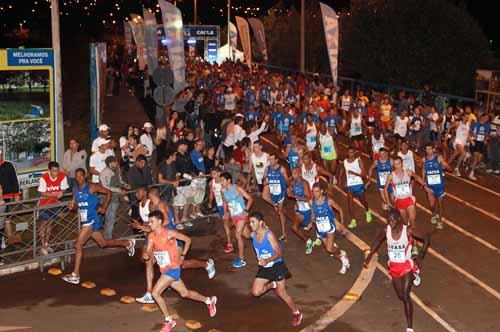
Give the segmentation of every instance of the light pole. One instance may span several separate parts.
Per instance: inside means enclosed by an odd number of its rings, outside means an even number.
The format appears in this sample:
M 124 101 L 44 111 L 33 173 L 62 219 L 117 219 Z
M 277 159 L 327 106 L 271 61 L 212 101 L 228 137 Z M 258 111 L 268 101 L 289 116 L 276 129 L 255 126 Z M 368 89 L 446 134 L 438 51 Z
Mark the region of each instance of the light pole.
M 305 0 L 301 0 L 301 6 L 300 27 L 300 71 L 303 72 L 305 71 Z
M 227 33 L 228 51 L 229 59 L 234 60 L 232 54 L 231 46 L 230 33 L 230 18 L 231 0 L 228 0 L 227 5 Z
M 197 5 L 197 0 L 194 0 L 194 25 L 197 25 L 198 24 Z
M 56 145 L 55 149 L 58 160 L 62 162 L 64 147 L 64 137 L 63 114 L 62 85 L 61 62 L 60 36 L 59 15 L 59 11 L 58 0 L 51 0 L 51 18 L 52 40 L 52 47 L 54 51 L 55 89 L 55 102 L 57 106 L 56 123 Z

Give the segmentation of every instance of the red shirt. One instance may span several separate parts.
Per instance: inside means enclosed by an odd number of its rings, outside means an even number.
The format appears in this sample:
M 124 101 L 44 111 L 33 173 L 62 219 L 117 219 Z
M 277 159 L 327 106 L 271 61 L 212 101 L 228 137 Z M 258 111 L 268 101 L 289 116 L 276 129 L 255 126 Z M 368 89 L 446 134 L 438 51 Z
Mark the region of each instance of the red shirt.
M 62 171 L 58 173 L 55 179 L 51 178 L 48 172 L 41 175 L 40 183 L 38 189 L 39 193 L 51 193 L 63 191 L 68 189 L 68 185 L 67 181 L 66 176 Z M 40 198 L 38 205 L 41 206 L 55 204 L 59 201 L 57 198 L 53 197 L 51 198 Z

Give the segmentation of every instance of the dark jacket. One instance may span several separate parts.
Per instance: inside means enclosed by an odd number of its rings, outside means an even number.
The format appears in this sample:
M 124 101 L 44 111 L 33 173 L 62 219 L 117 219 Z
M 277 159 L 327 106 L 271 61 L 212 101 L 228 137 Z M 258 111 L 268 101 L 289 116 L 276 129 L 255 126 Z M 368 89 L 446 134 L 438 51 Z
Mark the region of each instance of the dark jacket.
M 8 161 L 3 161 L 0 165 L 0 185 L 2 186 L 3 194 L 3 198 L 12 198 L 20 194 L 20 188 L 16 170 L 14 165 Z
M 127 176 L 129 185 L 130 185 L 133 190 L 139 187 L 144 186 L 148 186 L 152 184 L 152 180 L 151 171 L 149 167 L 150 166 L 146 166 L 142 169 L 137 168 L 135 165 L 129 169 Z

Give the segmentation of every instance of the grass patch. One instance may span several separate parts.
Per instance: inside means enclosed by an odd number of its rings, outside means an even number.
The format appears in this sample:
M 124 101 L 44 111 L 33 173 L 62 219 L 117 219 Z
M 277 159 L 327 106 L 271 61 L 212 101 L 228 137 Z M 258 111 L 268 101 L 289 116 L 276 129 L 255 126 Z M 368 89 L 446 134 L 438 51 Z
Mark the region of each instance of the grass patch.
M 2 101 L 0 104 L 0 121 L 16 120 L 20 119 L 27 118 L 27 115 L 31 115 L 31 105 L 34 104 L 39 106 L 43 108 L 44 112 L 43 117 L 49 117 L 50 113 L 49 104 L 45 102 L 41 101 L 34 101 L 33 103 L 29 101 Z

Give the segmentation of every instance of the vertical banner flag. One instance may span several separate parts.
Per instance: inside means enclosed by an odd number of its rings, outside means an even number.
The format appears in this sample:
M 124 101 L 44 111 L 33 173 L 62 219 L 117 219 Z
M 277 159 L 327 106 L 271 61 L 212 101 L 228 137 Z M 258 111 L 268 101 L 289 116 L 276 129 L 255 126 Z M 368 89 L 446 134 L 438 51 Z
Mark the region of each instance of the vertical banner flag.
M 151 77 L 154 71 L 158 66 L 158 50 L 157 27 L 156 16 L 147 10 L 143 8 L 144 24 L 144 30 L 146 51 L 148 68 L 148 73 Z
M 137 58 L 139 63 L 139 67 L 142 71 L 146 67 L 147 59 L 145 44 L 144 29 L 144 22 L 141 16 L 135 14 L 131 14 L 131 18 L 132 18 L 129 22 L 132 32 L 137 48 Z
M 260 53 L 262 54 L 264 62 L 268 62 L 268 55 L 265 36 L 265 31 L 263 23 L 259 19 L 255 18 L 249 18 L 248 21 L 254 33 Z
M 174 5 L 164 0 L 159 0 L 158 2 L 161 8 L 163 21 L 167 42 L 170 66 L 174 74 L 174 90 L 177 92 L 183 89 L 185 85 L 185 65 L 184 42 L 184 35 L 181 11 Z
M 124 26 L 124 30 L 125 46 L 127 53 L 130 52 L 132 43 L 132 33 L 131 28 L 128 22 L 129 21 L 123 21 Z
M 236 16 L 236 21 L 238 29 L 240 32 L 240 37 L 246 61 L 249 67 L 251 67 L 252 63 L 252 57 L 251 48 L 250 35 L 248 22 L 243 18 L 238 16 Z
M 231 22 L 229 22 L 229 29 L 231 48 L 235 49 L 236 51 L 237 47 L 237 42 L 238 34 L 236 26 Z
M 338 47 L 339 33 L 338 20 L 336 12 L 330 7 L 322 3 L 320 3 L 324 28 L 326 42 L 329 58 L 332 78 L 335 85 L 337 85 L 338 69 Z

